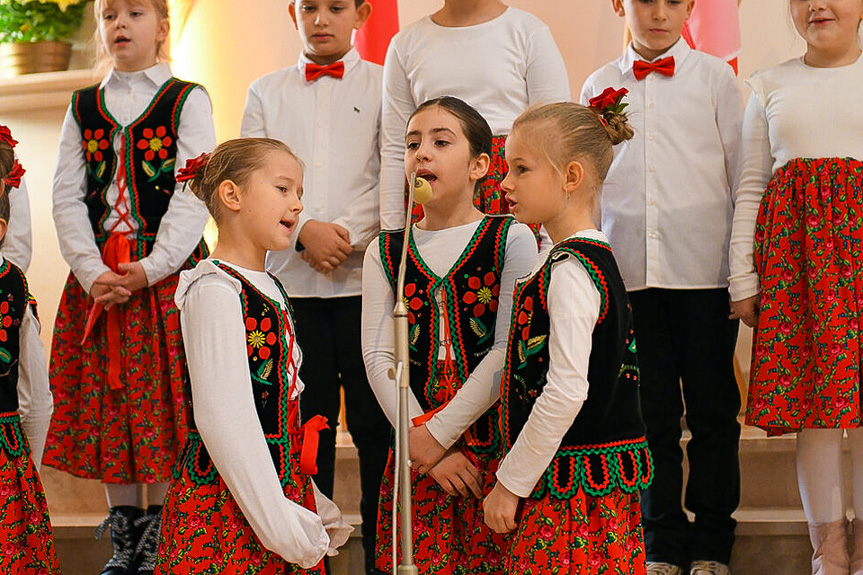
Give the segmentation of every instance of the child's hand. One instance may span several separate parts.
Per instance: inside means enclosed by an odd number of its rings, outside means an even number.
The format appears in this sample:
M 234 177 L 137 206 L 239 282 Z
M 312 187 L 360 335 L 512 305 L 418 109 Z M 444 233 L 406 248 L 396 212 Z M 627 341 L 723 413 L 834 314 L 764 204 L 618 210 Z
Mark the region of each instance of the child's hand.
M 499 482 L 497 482 L 491 492 L 485 499 L 483 503 L 484 519 L 485 524 L 495 532 L 501 534 L 510 532 L 516 528 L 516 515 L 518 506 L 519 498 Z
M 729 319 L 739 319 L 743 321 L 745 325 L 754 328 L 758 325 L 760 310 L 760 294 L 741 300 L 730 302 L 731 312 Z
M 482 496 L 479 471 L 475 467 L 459 449 L 451 448 L 443 457 L 428 473 L 449 495 L 454 497 L 460 495 L 467 498 L 472 494 L 478 498 Z
M 431 435 L 425 424 L 413 427 L 409 430 L 410 458 L 414 468 L 421 473 L 428 473 L 445 454 L 447 450 Z
M 121 274 L 121 286 L 125 288 L 131 292 L 135 292 L 148 286 L 148 279 L 141 263 L 137 261 L 129 263 L 120 263 L 118 267 Z
M 106 271 L 97 278 L 92 285 L 90 290 L 90 294 L 96 302 L 104 306 L 105 309 L 110 309 L 112 306 L 126 303 L 131 295 L 130 291 L 122 287 L 114 287 L 114 284 L 121 279 L 118 275 L 110 271 Z
M 353 251 L 350 241 L 349 232 L 341 226 L 331 223 L 309 220 L 302 228 L 297 239 L 305 247 L 300 257 L 309 264 L 312 268 L 321 273 L 329 273 L 346 260 Z

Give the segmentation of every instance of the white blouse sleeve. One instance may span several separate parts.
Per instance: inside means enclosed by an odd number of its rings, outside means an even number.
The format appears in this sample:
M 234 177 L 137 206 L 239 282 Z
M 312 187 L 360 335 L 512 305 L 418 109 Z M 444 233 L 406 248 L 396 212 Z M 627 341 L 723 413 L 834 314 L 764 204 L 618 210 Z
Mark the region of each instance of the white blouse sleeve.
M 152 286 L 179 269 L 201 240 L 208 218 L 207 208 L 189 188 L 178 182 L 166 212 L 161 220 L 152 252 L 147 257 L 140 260 L 146 274 L 148 284 Z M 203 152 L 210 152 L 217 145 L 212 115 L 212 106 L 208 95 L 203 88 L 195 88 L 191 92 L 181 112 L 178 133 L 175 172 L 185 166 L 186 160 L 197 157 Z
M 564 435 L 569 429 L 587 397 L 588 391 L 587 375 L 592 344 L 592 333 L 598 319 L 601 302 L 599 292 L 583 265 L 572 257 L 553 265 L 548 292 L 548 307 L 550 316 L 549 355 L 549 367 L 546 384 L 536 401 L 526 423 L 511 450 L 503 460 L 497 473 L 498 480 L 511 492 L 521 497 L 528 497 L 549 465 Z
M 492 349 L 473 371 L 449 403 L 426 423 L 428 431 L 445 448 L 451 447 L 467 429 L 500 398 L 500 384 L 511 317 L 512 300 L 515 280 L 528 275 L 536 263 L 537 247 L 535 236 L 527 226 L 515 223 L 510 230 L 507 240 L 504 268 L 502 272 L 495 331 L 495 340 Z
M 3 242 L 2 255 L 16 265 L 26 273 L 32 259 L 32 239 L 30 206 L 28 192 L 25 181 L 22 179 L 20 187 L 11 189 L 10 196 L 11 211 L 8 226 L 8 230 Z
M 771 178 L 774 160 L 772 156 L 769 139 L 769 129 L 765 110 L 762 101 L 754 90 L 745 111 L 743 123 L 742 166 L 740 185 L 737 192 L 730 242 L 729 265 L 730 269 L 729 288 L 731 301 L 739 301 L 755 295 L 759 292 L 759 284 L 754 265 L 754 239 L 756 222 L 762 196 Z
M 91 226 L 87 208 L 84 202 L 86 191 L 86 171 L 84 155 L 81 145 L 82 137 L 70 105 L 65 117 L 60 138 L 58 159 L 53 182 L 53 203 L 52 210 L 61 254 L 86 292 L 90 292 L 93 283 L 101 274 L 110 270 L 103 262 Z
M 396 426 L 397 404 L 397 394 L 394 380 L 389 376 L 389 371 L 394 365 L 394 336 L 393 313 L 395 302 L 392 288 L 387 277 L 380 258 L 378 239 L 372 241 L 364 256 L 362 291 L 362 347 L 367 376 L 373 391 L 382 409 L 392 425 Z M 409 417 L 412 419 L 423 414 L 423 410 L 414 394 L 409 392 Z
M 18 392 L 19 407 L 18 411 L 31 451 L 31 458 L 38 468 L 41 463 L 42 456 L 53 409 L 53 399 L 49 384 L 45 348 L 39 336 L 40 325 L 28 304 L 19 331 L 20 338 Z
M 410 81 L 407 76 L 401 57 L 396 48 L 396 43 L 391 41 L 384 65 L 381 125 L 381 165 L 380 188 L 380 229 L 385 230 L 393 230 L 403 228 L 405 223 L 405 201 L 404 197 L 405 181 L 404 161 L 405 143 L 405 135 L 408 119 L 417 106 L 413 98 Z
M 329 539 L 320 519 L 317 515 L 285 497 L 268 449 L 254 405 L 246 351 L 244 327 L 238 286 L 232 284 L 230 278 L 212 272 L 192 282 L 181 305 L 181 324 L 190 375 L 195 422 L 214 464 L 255 533 L 265 547 L 291 562 L 309 568 L 318 562 L 327 551 Z
M 535 31 L 531 37 L 528 46 L 526 79 L 529 105 L 558 102 L 570 101 L 571 93 L 566 66 L 561 54 L 548 27 L 544 26 Z

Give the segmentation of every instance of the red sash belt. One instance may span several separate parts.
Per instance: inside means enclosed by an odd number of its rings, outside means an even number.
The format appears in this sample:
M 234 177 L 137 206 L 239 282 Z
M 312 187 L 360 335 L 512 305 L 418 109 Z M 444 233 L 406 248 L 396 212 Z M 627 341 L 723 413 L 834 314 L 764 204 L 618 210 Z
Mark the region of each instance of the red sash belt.
M 121 340 L 123 329 L 123 315 L 120 307 L 115 305 L 107 310 L 107 339 L 109 364 L 108 377 L 108 382 L 111 389 L 116 390 L 122 388 L 122 383 L 120 378 L 121 364 Z M 130 263 L 131 245 L 124 234 L 112 233 L 109 237 L 102 249 L 102 258 L 104 263 L 115 273 L 119 274 L 119 263 Z M 94 302 L 88 316 L 81 344 L 83 345 L 92 330 L 97 319 L 104 307 L 101 303 Z

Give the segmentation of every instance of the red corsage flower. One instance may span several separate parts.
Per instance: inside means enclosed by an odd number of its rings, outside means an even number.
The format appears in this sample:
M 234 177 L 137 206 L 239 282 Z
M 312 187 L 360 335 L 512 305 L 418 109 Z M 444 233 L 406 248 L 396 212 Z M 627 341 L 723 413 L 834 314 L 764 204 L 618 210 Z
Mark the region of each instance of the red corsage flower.
M 206 165 L 210 155 L 209 153 L 204 152 L 197 157 L 186 161 L 185 166 L 177 171 L 176 178 L 176 182 L 185 182 L 194 178 Z
M 0 125 L 0 141 L 9 144 L 13 148 L 17 145 L 18 141 L 13 138 L 11 134 L 11 130 L 5 125 Z
M 3 180 L 8 188 L 16 188 L 20 187 L 22 178 L 25 173 L 25 169 L 21 165 L 16 158 L 13 163 L 13 167 L 9 174 Z
M 138 142 L 137 147 L 142 150 L 147 150 L 144 155 L 146 161 L 152 161 L 157 153 L 161 160 L 166 160 L 168 153 L 168 148 L 173 141 L 171 137 L 166 135 L 167 131 L 164 126 L 159 126 L 155 131 L 150 128 L 145 128 L 142 133 L 144 138 Z
M 628 90 L 624 88 L 616 90 L 612 87 L 607 87 L 599 96 L 589 99 L 589 106 L 598 112 L 600 115 L 606 112 L 622 113 L 623 110 L 628 104 L 622 102 L 623 97 L 628 94 Z

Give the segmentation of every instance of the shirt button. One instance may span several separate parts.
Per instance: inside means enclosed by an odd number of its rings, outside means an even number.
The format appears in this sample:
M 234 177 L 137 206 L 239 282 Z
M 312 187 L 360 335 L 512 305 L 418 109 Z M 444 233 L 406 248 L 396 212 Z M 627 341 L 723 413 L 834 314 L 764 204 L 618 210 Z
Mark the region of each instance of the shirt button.
M 648 172 L 650 173 L 654 173 L 655 169 L 656 168 L 652 165 L 649 165 L 648 168 Z
M 652 231 L 648 233 L 648 237 L 652 239 L 658 238 L 657 237 L 657 233 L 654 231 Z
M 323 162 L 319 161 L 315 163 L 315 167 L 319 167 L 318 168 L 323 166 Z

